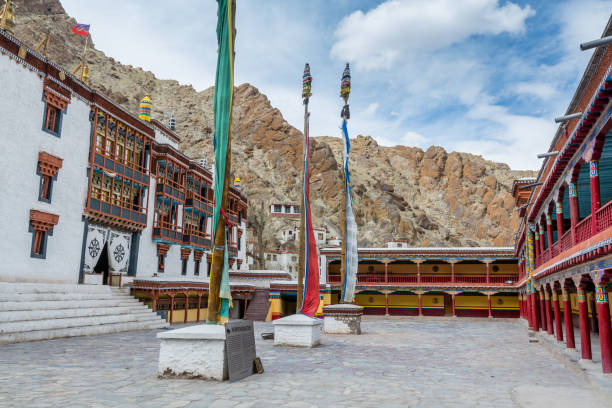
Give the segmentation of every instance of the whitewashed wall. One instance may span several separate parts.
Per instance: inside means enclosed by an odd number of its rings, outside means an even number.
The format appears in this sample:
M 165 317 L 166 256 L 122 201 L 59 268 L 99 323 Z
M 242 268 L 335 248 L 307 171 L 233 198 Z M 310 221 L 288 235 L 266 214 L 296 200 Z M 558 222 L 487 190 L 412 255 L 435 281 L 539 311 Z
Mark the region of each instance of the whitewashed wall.
M 0 155 L 3 165 L 0 174 L 0 223 L 2 234 L 0 241 L 0 253 L 3 259 L 0 265 L 0 281 L 78 283 L 84 225 L 82 217 L 88 186 L 87 171 L 91 126 L 89 119 L 90 107 L 87 103 L 73 96 L 62 119 L 61 138 L 42 131 L 44 111 L 43 92 L 43 79 L 33 72 L 5 56 L 0 54 L 0 138 L 3 144 Z M 59 215 L 59 222 L 53 229 L 53 235 L 47 238 L 46 259 L 31 258 L 32 233 L 28 232 L 30 208 Z M 63 165 L 53 183 L 52 199 L 50 204 L 38 200 L 40 176 L 36 174 L 38 155 L 41 150 L 63 159 Z

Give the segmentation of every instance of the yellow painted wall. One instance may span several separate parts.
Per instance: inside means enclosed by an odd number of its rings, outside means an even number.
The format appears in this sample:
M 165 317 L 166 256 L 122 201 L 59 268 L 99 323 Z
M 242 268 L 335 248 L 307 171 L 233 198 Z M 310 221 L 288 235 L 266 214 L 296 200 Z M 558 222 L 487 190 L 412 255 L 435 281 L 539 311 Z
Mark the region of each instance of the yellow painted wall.
M 418 308 L 418 295 L 410 294 L 390 294 L 389 297 L 389 307 L 409 307 Z
M 273 298 L 269 300 L 271 301 L 270 307 L 270 311 L 271 317 L 272 319 L 272 316 L 282 316 L 282 303 L 280 298 Z
M 488 310 L 488 300 L 486 295 L 479 296 L 475 296 L 457 295 L 455 297 L 455 309 L 484 309 Z
M 385 303 L 385 294 L 356 294 L 355 298 L 356 304 L 366 307 L 383 307 L 384 309 Z
M 172 323 L 182 323 L 184 322 L 185 312 L 184 310 L 174 310 L 172 313 Z
M 444 296 L 442 295 L 422 295 L 422 308 L 435 309 L 444 309 Z
M 491 297 L 491 303 L 492 309 L 499 310 L 504 310 L 508 309 L 513 310 L 519 310 L 519 302 L 517 296 L 497 296 L 495 295 Z M 498 303 L 501 299 L 501 304 Z M 488 302 L 487 307 L 488 309 Z M 486 302 L 486 296 L 485 299 Z

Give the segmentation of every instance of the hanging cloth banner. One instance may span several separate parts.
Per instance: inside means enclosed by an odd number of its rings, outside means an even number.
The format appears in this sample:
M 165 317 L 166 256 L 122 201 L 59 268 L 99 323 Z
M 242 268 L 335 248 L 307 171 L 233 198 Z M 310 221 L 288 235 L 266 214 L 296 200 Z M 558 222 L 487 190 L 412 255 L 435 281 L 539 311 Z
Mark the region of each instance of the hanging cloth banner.
M 229 273 L 223 273 L 221 280 L 219 296 L 221 300 L 221 303 L 219 315 L 219 324 L 225 324 L 229 320 L 230 314 L 230 310 L 233 306 L 230 286 L 229 281 Z M 229 261 L 228 252 L 227 250 L 224 252 L 223 263 L 223 271 L 229 271 Z M 226 250 L 227 248 L 227 233 L 225 239 L 225 244 Z
M 218 55 L 213 105 L 215 131 L 213 140 L 215 157 L 214 170 L 214 199 L 213 222 L 213 240 L 216 235 L 216 231 L 221 212 L 224 182 L 226 175 L 226 164 L 229 138 L 231 129 L 233 88 L 233 60 L 234 56 L 233 43 L 232 20 L 233 16 L 231 0 L 218 0 L 218 20 L 217 25 Z M 225 305 L 231 305 L 231 292 L 223 290 L 223 281 L 229 282 L 229 269 L 227 260 L 228 254 L 227 239 L 226 238 L 222 248 L 213 247 L 213 260 L 215 251 L 224 251 L 223 264 L 221 279 L 222 286 L 219 295 L 221 299 L 221 308 Z M 220 317 L 224 319 L 222 308 Z M 229 283 L 227 285 L 229 290 Z
M 342 301 L 346 303 L 352 303 L 354 298 L 357 274 L 358 261 L 357 244 L 357 227 L 353 211 L 352 202 L 352 196 L 349 171 L 348 166 L 348 161 L 350 149 L 350 143 L 348 134 L 346 116 L 345 117 L 342 124 L 343 154 L 345 178 L 346 212 L 346 233 L 344 245 L 345 245 L 345 276 Z
M 113 273 L 120 273 L 127 274 L 129 261 L 130 251 L 131 234 L 117 231 L 115 230 L 110 230 L 108 245 L 109 255 L 108 253 L 110 268 Z
M 85 246 L 85 251 L 84 264 L 83 268 L 86 273 L 92 273 L 101 255 L 107 240 L 108 230 L 105 228 L 90 224 L 88 227 Z
M 306 230 L 305 255 L 304 258 L 304 285 L 303 300 L 301 312 L 313 319 L 319 307 L 320 299 L 318 263 L 318 259 L 317 248 L 312 225 L 309 194 L 309 182 L 310 178 L 309 169 L 309 125 L 307 119 L 305 126 L 304 171 L 303 169 L 304 178 L 303 182 L 304 186 L 303 190 L 304 194 L 303 202 L 305 203 L 304 214 L 304 219 Z

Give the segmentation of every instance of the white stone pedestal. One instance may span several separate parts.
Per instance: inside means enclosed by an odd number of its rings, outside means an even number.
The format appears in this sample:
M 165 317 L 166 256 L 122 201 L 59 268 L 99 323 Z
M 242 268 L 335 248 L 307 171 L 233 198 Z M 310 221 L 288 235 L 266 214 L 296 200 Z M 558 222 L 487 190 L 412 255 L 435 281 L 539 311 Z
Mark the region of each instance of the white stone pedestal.
M 209 379 L 222 381 L 228 379 L 228 368 L 225 347 L 226 336 L 224 327 L 220 325 L 205 325 L 200 325 L 187 327 L 157 334 L 157 338 L 161 339 L 158 372 L 159 377 L 178 377 Z
M 324 323 L 324 332 L 328 334 L 352 334 L 357 335 L 361 334 L 360 322 L 364 307 L 358 305 L 348 304 L 336 304 L 323 307 Z
M 273 321 L 274 329 L 274 346 L 281 346 L 313 347 L 320 344 L 321 331 L 322 325 L 320 319 L 314 319 L 302 314 L 296 314 Z

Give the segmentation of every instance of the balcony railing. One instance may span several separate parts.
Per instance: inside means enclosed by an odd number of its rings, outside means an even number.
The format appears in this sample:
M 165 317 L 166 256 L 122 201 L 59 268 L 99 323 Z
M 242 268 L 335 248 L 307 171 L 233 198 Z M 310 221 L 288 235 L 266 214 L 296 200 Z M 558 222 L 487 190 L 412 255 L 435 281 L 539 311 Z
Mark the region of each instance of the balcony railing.
M 429 285 L 454 283 L 463 284 L 467 283 L 469 284 L 492 285 L 511 285 L 517 282 L 519 279 L 518 275 L 491 275 L 488 283 L 485 275 L 473 276 L 455 275 L 455 280 L 453 283 L 451 275 L 421 275 L 420 282 L 418 276 L 413 274 L 389 274 L 386 281 L 384 274 L 357 274 L 357 285 L 372 284 L 381 284 L 397 286 L 412 284 L 422 284 Z M 341 278 L 339 274 L 330 274 L 328 277 L 328 283 L 341 283 Z
M 612 227 L 612 199 L 604 206 L 599 209 L 595 214 L 597 225 L 596 231 L 599 232 L 611 227 Z
M 163 241 L 172 241 L 178 243 L 182 243 L 183 240 L 182 227 L 166 222 L 158 221 L 153 224 L 153 239 L 159 239 Z
M 591 214 L 576 225 L 575 232 L 576 236 L 576 240 L 575 245 L 586 240 L 592 236 L 592 225 Z

